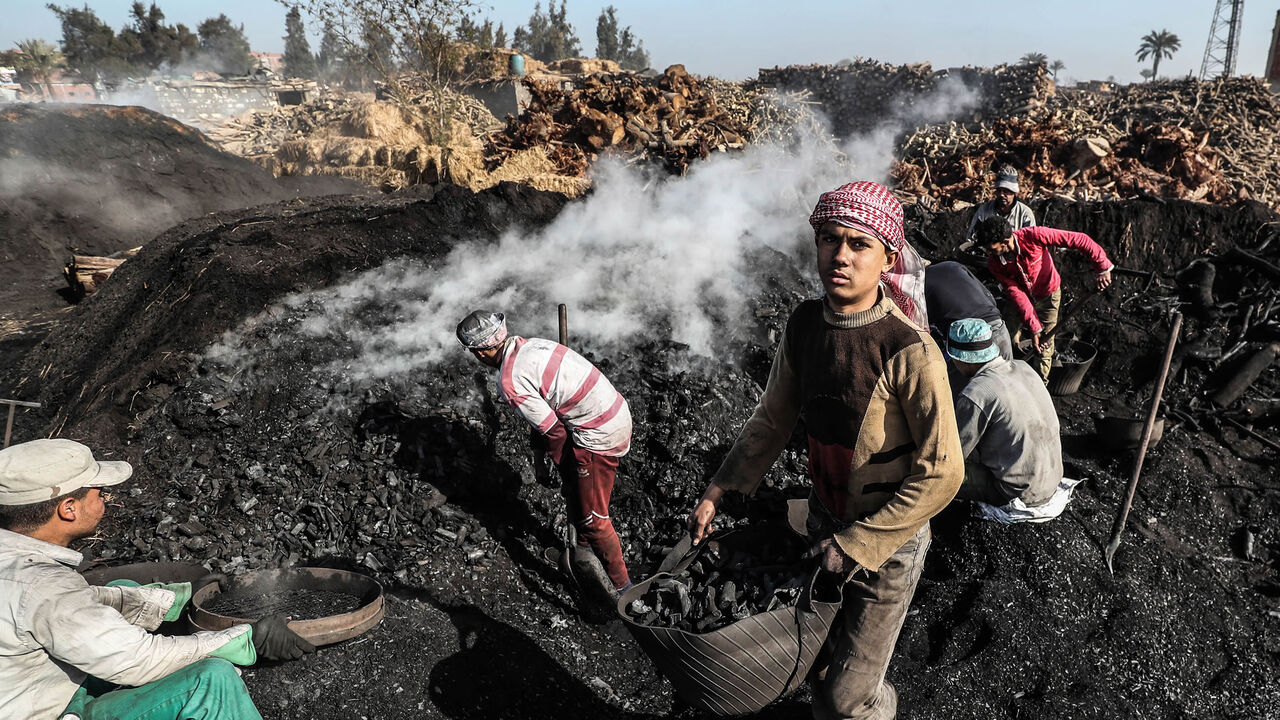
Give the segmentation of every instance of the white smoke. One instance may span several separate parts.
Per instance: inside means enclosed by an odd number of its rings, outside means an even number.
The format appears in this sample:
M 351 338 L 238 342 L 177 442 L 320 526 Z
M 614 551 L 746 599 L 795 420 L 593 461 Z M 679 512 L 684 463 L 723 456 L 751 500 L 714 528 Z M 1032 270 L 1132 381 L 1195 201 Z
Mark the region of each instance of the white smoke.
M 597 165 L 592 195 L 568 205 L 550 225 L 537 231 L 509 230 L 494 242 L 464 242 L 438 265 L 396 260 L 340 285 L 290 298 L 284 304 L 307 315 L 300 327 L 312 338 L 332 337 L 359 349 L 359 356 L 344 364 L 353 375 L 374 378 L 404 375 L 460 353 L 453 328 L 468 311 L 482 308 L 505 312 L 513 334 L 555 338 L 556 303 L 568 304 L 573 344 L 600 347 L 656 337 L 655 323 L 669 326 L 669 337 L 703 355 L 712 355 L 712 341 L 724 322 L 747 323 L 746 302 L 768 279 L 745 263 L 753 252 L 765 247 L 792 257 L 805 276 L 813 276 L 812 232 L 806 220 L 819 193 L 856 179 L 888 180 L 896 137 L 910 124 L 935 121 L 971 109 L 977 96 L 959 83 L 945 83 L 933 97 L 889 118 L 878 130 L 835 147 L 815 140 L 785 149 L 773 145 L 753 146 L 738 154 L 716 156 L 693 165 L 686 177 L 659 177 L 612 161 Z M 237 344 L 233 335 L 218 348 L 218 355 L 232 353 Z
M 194 199 L 168 199 L 157 194 L 147 195 L 123 190 L 113 173 L 88 167 L 69 167 L 24 157 L 0 158 L 0 202 L 11 211 L 15 208 L 46 207 L 63 216 L 90 218 L 93 225 L 111 230 L 124 242 L 142 242 L 159 230 L 176 224 L 184 219 L 204 212 Z

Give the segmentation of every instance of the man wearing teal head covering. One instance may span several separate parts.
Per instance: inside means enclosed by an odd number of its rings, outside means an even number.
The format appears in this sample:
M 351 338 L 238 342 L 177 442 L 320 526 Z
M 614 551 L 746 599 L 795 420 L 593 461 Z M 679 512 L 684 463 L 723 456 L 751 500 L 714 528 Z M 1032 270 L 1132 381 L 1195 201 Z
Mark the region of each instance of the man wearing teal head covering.
M 955 412 L 965 463 L 965 479 L 955 498 L 978 501 L 1000 508 L 1017 498 L 1030 508 L 1041 505 L 1053 496 L 1063 476 L 1058 418 L 1050 396 L 1039 374 L 1023 361 L 1002 359 L 990 326 L 979 318 L 965 318 L 950 325 L 947 351 L 958 371 L 968 379 L 956 400 Z

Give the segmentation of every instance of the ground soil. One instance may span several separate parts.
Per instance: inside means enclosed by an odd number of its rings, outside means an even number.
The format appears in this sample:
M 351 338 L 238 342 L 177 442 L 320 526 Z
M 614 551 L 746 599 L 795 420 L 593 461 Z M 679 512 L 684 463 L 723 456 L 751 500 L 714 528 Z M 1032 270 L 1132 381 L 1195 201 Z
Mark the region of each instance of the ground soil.
M 141 245 L 157 234 L 183 220 L 215 212 L 308 195 L 361 192 L 359 185 L 331 178 L 276 178 L 251 162 L 218 150 L 198 131 L 150 110 L 130 106 L 29 104 L 8 104 L 0 113 L 0 262 L 6 267 L 0 282 L 0 306 L 29 319 L 32 310 L 54 310 L 66 304 L 54 293 L 65 285 L 60 272 L 72 254 L 106 255 Z
M 294 562 L 358 568 L 383 580 L 390 591 L 387 618 L 369 633 L 296 662 L 246 670 L 246 682 L 268 718 L 692 716 L 618 622 L 584 622 L 562 576 L 540 556 L 563 520 L 558 492 L 531 465 L 525 428 L 494 401 L 490 377 L 462 354 L 406 384 L 361 380 L 334 371 L 354 350 L 304 333 L 307 302 L 276 304 L 288 295 L 328 287 L 351 274 L 400 257 L 429 267 L 456 244 L 488 242 L 512 222 L 533 228 L 553 218 L 565 199 L 505 184 L 478 194 L 447 188 L 428 198 L 302 200 L 194 219 L 157 237 L 98 293 L 51 326 L 21 364 L 0 374 L 3 386 L 46 407 L 19 417 L 19 438 L 53 433 L 85 440 L 136 464 L 137 478 L 87 552 L 101 561 L 192 560 L 233 572 Z M 1170 421 L 1161 444 L 1149 452 L 1126 534 L 1110 574 L 1100 554 L 1132 468 L 1133 452 L 1107 450 L 1092 429 L 1095 412 L 1143 414 L 1179 292 L 1174 274 L 1193 258 L 1237 246 L 1267 251 L 1277 219 L 1259 207 L 1135 202 L 1036 206 L 1046 222 L 1092 233 L 1125 268 L 1155 273 L 1121 276 L 1067 331 L 1099 348 L 1081 392 L 1057 399 L 1069 476 L 1086 478 L 1064 516 L 1048 524 L 1005 527 L 973 520 L 957 505 L 933 520 L 934 543 L 890 671 L 905 718 L 1266 718 L 1280 700 L 1280 630 L 1274 563 L 1280 545 L 1275 450 L 1213 419 L 1202 396 L 1234 367 L 1182 357 L 1166 391 Z M 661 337 L 609 355 L 584 348 L 629 399 L 637 422 L 633 453 L 624 461 L 613 510 L 633 574 L 643 577 L 678 537 L 682 520 L 752 408 L 785 313 L 808 291 L 803 269 L 767 252 L 749 261 L 772 278 L 769 290 L 753 299 L 755 323 L 726 339 L 722 362 L 703 361 Z M 1232 345 L 1231 316 L 1268 282 L 1219 258 L 1219 316 L 1187 318 L 1185 343 Z M 777 516 L 783 499 L 805 493 L 803 443 L 792 443 L 755 498 L 725 504 L 728 522 Z M 912 238 L 933 257 L 955 256 L 964 216 L 911 211 Z M 216 359 L 204 351 L 232 328 L 258 350 L 251 358 Z M 1060 258 L 1069 297 L 1081 297 L 1086 267 L 1069 255 Z M 762 713 L 774 717 L 804 716 L 807 689 Z M 1273 367 L 1254 386 L 1252 397 L 1275 397 L 1280 381 Z M 194 517 L 209 529 L 194 535 L 175 528 Z M 1249 554 L 1240 541 L 1246 529 L 1254 536 Z

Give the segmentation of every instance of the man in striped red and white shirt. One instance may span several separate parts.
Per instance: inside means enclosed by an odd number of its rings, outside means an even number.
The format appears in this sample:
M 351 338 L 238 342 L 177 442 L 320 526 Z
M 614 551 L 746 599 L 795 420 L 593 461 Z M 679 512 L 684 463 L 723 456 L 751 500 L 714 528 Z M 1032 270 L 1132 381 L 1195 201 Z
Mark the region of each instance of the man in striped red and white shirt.
M 621 590 L 630 584 L 619 541 L 609 515 L 609 503 L 619 459 L 629 451 L 633 423 L 625 400 L 597 368 L 570 348 L 549 340 L 508 335 L 504 314 L 475 310 L 458 325 L 457 337 L 482 363 L 500 370 L 499 391 L 504 400 L 519 412 L 540 434 L 563 479 L 562 488 L 569 516 L 577 530 L 579 546 L 590 547 L 600 559 L 615 589 Z

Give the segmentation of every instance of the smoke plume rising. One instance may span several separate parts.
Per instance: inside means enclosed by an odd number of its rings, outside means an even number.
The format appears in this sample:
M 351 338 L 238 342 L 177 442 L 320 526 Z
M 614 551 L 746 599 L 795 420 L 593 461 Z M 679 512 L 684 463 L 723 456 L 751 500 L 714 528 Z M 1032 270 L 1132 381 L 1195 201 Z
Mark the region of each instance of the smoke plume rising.
M 712 355 L 714 338 L 729 324 L 747 323 L 746 301 L 767 280 L 746 263 L 753 252 L 766 248 L 790 256 L 806 276 L 813 276 L 812 232 L 806 220 L 819 193 L 855 179 L 887 180 L 894 155 L 894 140 L 907 126 L 946 119 L 971 108 L 977 99 L 972 91 L 955 81 L 943 83 L 930 98 L 894 115 L 873 133 L 846 141 L 839 148 L 811 137 L 789 148 L 758 144 L 737 155 L 718 155 L 695 165 L 685 177 L 661 177 L 608 160 L 597 165 L 592 195 L 567 207 L 550 225 L 538 231 L 510 230 L 493 242 L 465 242 L 437 266 L 398 260 L 339 285 L 286 299 L 286 306 L 305 315 L 301 328 L 311 339 L 334 338 L 360 350 L 345 366 L 358 377 L 399 376 L 459 354 L 454 327 L 468 311 L 482 307 L 506 313 L 513 334 L 555 338 L 555 304 L 568 304 L 574 345 L 596 347 L 621 345 L 659 335 L 689 345 L 696 354 Z M 230 336 L 214 354 L 235 352 L 237 338 Z

